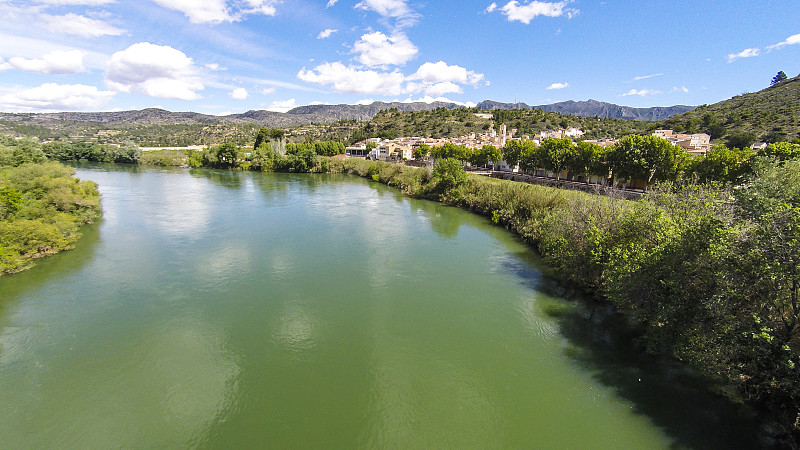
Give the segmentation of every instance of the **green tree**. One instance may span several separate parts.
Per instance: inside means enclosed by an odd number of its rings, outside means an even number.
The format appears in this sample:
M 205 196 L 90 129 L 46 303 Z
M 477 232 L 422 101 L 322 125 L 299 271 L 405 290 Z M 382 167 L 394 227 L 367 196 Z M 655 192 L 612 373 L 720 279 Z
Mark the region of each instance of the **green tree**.
M 447 141 L 444 145 L 433 147 L 430 152 L 431 157 L 436 160 L 449 158 L 458 160 L 464 162 L 469 160 L 471 152 L 466 146 L 458 145 Z
M 581 141 L 568 153 L 566 163 L 566 169 L 570 172 L 576 175 L 589 175 L 608 176 L 608 170 L 604 160 L 605 153 L 603 148 L 595 143 Z
M 793 159 L 800 159 L 800 144 L 796 144 L 784 142 L 783 142 L 769 144 L 765 149 L 761 149 L 757 152 L 759 156 L 767 156 L 774 157 L 782 161 L 785 161 Z
M 418 147 L 414 149 L 414 155 L 413 155 L 415 159 L 423 159 L 428 155 L 430 151 L 430 147 L 429 145 L 425 143 L 421 143 Z
M 756 135 L 750 132 L 737 132 L 729 134 L 729 135 L 724 144 L 729 148 L 737 148 L 742 149 L 751 147 L 755 143 L 757 138 Z
M 234 144 L 229 141 L 218 146 L 214 149 L 216 158 L 216 163 L 213 167 L 220 168 L 233 168 L 238 166 L 239 148 Z
M 626 180 L 642 180 L 646 182 L 674 180 L 677 176 L 679 167 L 686 157 L 685 151 L 663 139 L 655 136 L 630 135 L 623 138 L 610 149 L 608 156 L 609 162 L 614 178 Z
M 775 77 L 773 77 L 771 81 L 771 85 L 774 85 L 783 81 L 787 79 L 787 76 L 784 71 L 779 71 Z
M 526 144 L 524 140 L 512 140 L 507 142 L 502 151 L 503 156 L 503 160 L 511 167 L 518 165 L 523 154 L 525 150 L 530 144 Z
M 432 177 L 435 183 L 435 190 L 443 192 L 456 188 L 467 181 L 467 175 L 464 169 L 463 163 L 459 160 L 454 158 L 446 158 L 438 160 L 434 166 Z
M 733 183 L 741 180 L 741 178 L 749 172 L 750 168 L 749 162 L 753 153 L 749 148 L 743 149 L 730 149 L 721 145 L 716 145 L 704 155 L 698 157 L 691 160 L 688 170 L 696 176 L 699 182 L 704 183 L 715 181 L 718 182 Z

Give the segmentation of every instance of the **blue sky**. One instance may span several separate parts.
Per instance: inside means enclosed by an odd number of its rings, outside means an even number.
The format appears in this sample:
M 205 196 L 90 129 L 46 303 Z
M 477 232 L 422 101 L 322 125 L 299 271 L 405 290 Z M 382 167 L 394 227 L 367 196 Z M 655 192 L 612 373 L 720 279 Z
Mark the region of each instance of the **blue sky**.
M 223 114 L 259 109 L 283 111 L 298 105 L 445 99 L 469 105 L 488 99 L 506 102 L 519 101 L 534 105 L 559 101 L 593 99 L 637 107 L 712 103 L 766 87 L 780 69 L 791 77 L 800 74 L 800 4 L 795 0 L 617 1 L 567 0 L 563 1 L 289 0 L 0 0 L 0 112 L 103 111 L 160 107 L 171 110 Z

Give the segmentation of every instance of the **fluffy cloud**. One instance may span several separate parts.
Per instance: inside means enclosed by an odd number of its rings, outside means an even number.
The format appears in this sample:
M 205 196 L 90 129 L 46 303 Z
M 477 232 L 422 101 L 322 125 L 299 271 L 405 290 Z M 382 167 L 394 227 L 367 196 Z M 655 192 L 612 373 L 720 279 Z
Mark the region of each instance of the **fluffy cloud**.
M 432 97 L 439 97 L 445 94 L 452 93 L 462 93 L 463 89 L 458 85 L 449 81 L 445 82 L 438 83 L 425 87 L 425 95 Z
M 10 58 L 8 62 L 4 66 L 7 68 L 12 68 L 23 71 L 47 74 L 72 74 L 84 71 L 83 61 L 84 53 L 77 50 L 55 50 L 44 55 L 39 59 L 27 59 L 19 57 Z
M 434 63 L 427 62 L 420 67 L 415 74 L 409 77 L 409 80 L 420 80 L 425 83 L 432 84 L 444 82 L 452 82 L 476 86 L 483 80 L 484 75 L 466 69 L 456 65 L 449 65 L 442 61 Z
M 754 57 L 760 55 L 760 50 L 757 48 L 748 48 L 739 53 L 733 53 L 728 55 L 727 58 L 729 63 L 741 58 L 747 58 Z
M 529 24 L 532 19 L 538 16 L 557 17 L 565 15 L 570 19 L 580 11 L 574 9 L 566 8 L 568 1 L 552 2 L 539 1 L 535 0 L 523 5 L 514 0 L 499 8 L 509 21 L 519 21 L 525 24 Z M 496 4 L 492 3 L 486 10 L 486 12 L 492 12 L 498 9 Z
M 183 100 L 193 100 L 201 98 L 197 91 L 204 89 L 204 85 L 197 76 L 198 69 L 194 64 L 193 60 L 180 51 L 168 46 L 161 46 L 143 42 L 132 45 L 127 49 L 113 54 L 107 65 L 106 84 L 112 89 L 124 92 L 139 92 L 153 97 L 178 99 Z
M 112 99 L 115 93 L 110 91 L 100 91 L 95 86 L 79 85 L 61 85 L 53 83 L 49 83 L 36 87 L 0 96 L 0 110 L 18 112 L 38 111 L 42 112 L 51 111 L 66 111 L 95 110 L 100 108 Z
M 317 39 L 325 39 L 329 37 L 334 33 L 335 33 L 339 30 L 336 29 L 326 29 L 324 30 L 318 34 Z
M 779 49 L 786 46 L 791 45 L 795 45 L 800 44 L 800 34 L 796 34 L 791 36 L 782 42 L 772 45 L 768 46 L 767 49 Z
M 406 76 L 397 69 L 391 72 L 384 72 L 376 70 L 365 70 L 346 66 L 340 62 L 328 63 L 323 64 L 311 70 L 302 69 L 297 75 L 300 80 L 325 86 L 330 85 L 334 91 L 352 93 L 390 96 L 404 94 L 424 92 L 427 96 L 436 97 L 449 93 L 463 93 L 462 85 L 472 85 L 477 87 L 484 78 L 484 74 L 479 74 L 456 65 L 451 66 L 442 61 L 435 63 L 428 62 L 424 64 L 412 75 Z
M 363 0 L 355 5 L 355 8 L 364 10 L 373 11 L 386 18 L 397 19 L 398 26 L 402 27 L 414 25 L 418 20 L 420 16 L 409 7 L 405 0 Z
M 361 54 L 355 59 L 361 63 L 370 67 L 381 67 L 389 65 L 403 65 L 414 57 L 418 52 L 417 48 L 403 33 L 398 33 L 390 37 L 380 32 L 371 33 L 363 35 L 360 40 L 355 43 L 352 52 Z
M 417 99 L 413 99 L 410 97 L 402 101 L 402 103 L 417 103 L 415 102 L 432 103 L 437 102 L 452 103 L 464 106 L 470 108 L 477 106 L 475 102 L 461 102 L 457 101 L 444 97 L 436 97 L 427 96 Z
M 248 97 L 248 93 L 246 89 L 244 88 L 235 88 L 230 94 L 230 95 L 233 99 L 240 100 L 244 100 Z
M 292 99 L 281 101 L 277 101 L 273 102 L 264 108 L 269 111 L 280 112 L 284 113 L 296 107 L 296 101 L 293 97 Z
M 44 21 L 46 28 L 53 32 L 75 35 L 87 38 L 93 38 L 108 35 L 120 35 L 126 32 L 124 30 L 117 28 L 102 21 L 71 13 L 61 16 L 57 16 L 44 14 L 41 16 Z
M 390 72 L 380 72 L 373 70 L 360 70 L 345 66 L 340 62 L 321 64 L 311 70 L 301 69 L 296 77 L 304 81 L 321 85 L 331 85 L 335 91 L 340 92 L 363 94 L 397 95 L 402 93 L 405 76 L 397 70 Z
M 554 83 L 547 87 L 547 90 L 555 90 L 562 89 L 568 87 L 569 84 L 565 82 L 563 83 Z
M 261 94 L 264 95 L 268 95 L 276 92 L 276 89 L 273 87 L 269 87 L 271 88 L 265 88 L 261 90 Z
M 225 0 L 205 0 L 201 1 L 191 0 L 152 0 L 156 3 L 163 7 L 181 12 L 189 18 L 190 22 L 199 24 L 206 23 L 214 24 L 224 22 L 232 22 L 241 20 L 245 15 L 252 14 L 262 14 L 272 16 L 276 14 L 276 10 L 275 6 L 276 0 L 245 0 L 236 4 L 241 5 L 234 8 L 230 7 Z
M 326 8 L 329 8 L 333 6 L 337 3 L 338 0 L 329 0 L 326 6 Z
M 640 90 L 632 89 L 626 93 L 620 95 L 621 97 L 630 96 L 638 96 L 645 97 L 661 93 L 660 91 L 648 89 L 642 89 Z

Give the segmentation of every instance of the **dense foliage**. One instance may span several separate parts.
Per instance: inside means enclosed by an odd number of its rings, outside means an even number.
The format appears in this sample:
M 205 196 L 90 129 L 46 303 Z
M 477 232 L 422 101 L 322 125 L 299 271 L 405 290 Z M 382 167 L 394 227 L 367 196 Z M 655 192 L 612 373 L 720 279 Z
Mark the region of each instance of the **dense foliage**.
M 19 271 L 31 266 L 34 259 L 42 256 L 71 248 L 80 236 L 79 226 L 97 220 L 100 215 L 99 193 L 95 184 L 90 181 L 80 181 L 73 177 L 74 170 L 57 162 L 46 162 L 45 153 L 40 145 L 34 141 L 0 138 L 0 274 Z

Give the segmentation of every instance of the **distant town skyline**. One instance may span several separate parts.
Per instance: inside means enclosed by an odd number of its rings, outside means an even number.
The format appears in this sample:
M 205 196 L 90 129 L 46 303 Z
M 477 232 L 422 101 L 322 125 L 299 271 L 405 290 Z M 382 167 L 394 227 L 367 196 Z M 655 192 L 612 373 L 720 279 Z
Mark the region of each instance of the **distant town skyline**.
M 107 111 L 158 107 L 174 111 L 192 111 L 219 115 L 262 109 L 284 112 L 296 106 L 314 104 L 354 104 L 378 101 L 448 101 L 472 106 L 483 100 L 534 105 L 593 99 L 625 106 L 639 107 L 711 104 L 742 93 L 761 90 L 779 70 L 792 77 L 800 73 L 800 33 L 796 0 L 779 0 L 757 3 L 742 0 L 668 1 L 635 2 L 570 0 L 556 1 L 262 0 L 0 0 L 0 112 Z

